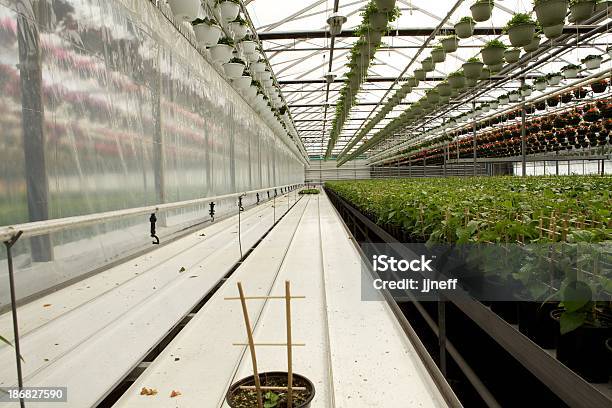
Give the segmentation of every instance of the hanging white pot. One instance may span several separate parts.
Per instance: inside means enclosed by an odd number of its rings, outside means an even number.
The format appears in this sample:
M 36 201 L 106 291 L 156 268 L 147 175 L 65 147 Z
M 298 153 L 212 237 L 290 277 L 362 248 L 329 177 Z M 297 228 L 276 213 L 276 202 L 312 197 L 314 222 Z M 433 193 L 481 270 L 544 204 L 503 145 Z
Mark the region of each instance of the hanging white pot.
M 577 77 L 578 75 L 578 68 L 572 68 L 574 67 L 570 68 L 567 68 L 562 70 L 562 72 L 565 78 L 568 79 L 572 79 Z
M 255 62 L 250 65 L 251 72 L 259 74 L 264 72 L 266 67 L 265 63 L 261 62 Z
M 570 6 L 570 19 L 574 22 L 578 22 L 583 21 L 591 17 L 595 11 L 595 7 L 597 2 L 596 0 L 588 0 L 584 1 L 579 1 Z
M 243 64 L 229 62 L 222 65 L 225 73 L 228 78 L 233 79 L 241 77 L 244 71 L 245 67 Z
M 568 0 L 551 0 L 547 1 L 540 1 L 537 5 L 533 6 L 537 16 L 537 19 L 544 28 L 564 23 L 568 8 Z
M 547 83 L 545 82 L 535 82 L 534 84 L 534 88 L 538 91 L 544 91 L 547 87 Z
M 232 54 L 234 50 L 233 47 L 226 44 L 218 44 L 211 47 L 210 51 L 213 61 L 223 64 L 227 63 L 232 58 Z
M 246 37 L 248 28 L 246 24 L 239 22 L 230 22 L 228 25 L 233 35 L 235 41 L 239 41 Z
M 220 27 L 216 25 L 212 24 L 202 23 L 193 26 L 194 31 L 197 41 L 201 46 L 210 47 L 216 45 L 221 37 L 222 31 Z
M 167 0 L 167 4 L 168 3 L 174 15 L 178 19 L 188 21 L 192 21 L 196 19 L 199 13 L 200 7 L 200 0 Z
M 482 105 L 481 106 L 482 112 L 487 113 L 489 112 L 491 108 L 490 107 L 489 105 L 484 104 Z
M 256 86 L 254 85 L 250 85 L 245 91 L 245 96 L 247 99 L 252 100 L 257 96 L 257 92 L 258 90 Z
M 560 24 L 544 27 L 543 28 L 544 35 L 549 39 L 553 39 L 563 35 L 564 23 L 560 23 Z
M 240 9 L 239 4 L 233 2 L 228 0 L 220 2 L 217 6 L 217 11 L 220 16 L 224 21 L 229 22 L 235 20 L 239 13 Z
M 375 0 L 375 4 L 376 4 L 378 10 L 382 12 L 389 12 L 393 10 L 395 6 L 396 2 L 396 0 Z
M 562 77 L 562 75 L 556 74 L 551 76 L 548 79 L 548 81 L 549 85 L 554 86 L 559 85 L 561 81 Z
M 508 95 L 509 101 L 510 102 L 517 102 L 519 99 L 519 93 L 511 93 Z
M 256 52 L 255 53 L 247 55 L 247 60 L 251 63 L 256 63 L 260 59 L 260 55 Z
M 591 57 L 583 59 L 582 62 L 584 64 L 587 69 L 592 70 L 600 68 L 603 59 L 600 55 L 595 57 Z
M 262 84 L 267 88 L 271 88 L 273 87 L 273 83 L 272 79 L 268 78 L 262 80 Z
M 499 100 L 500 105 L 503 106 L 508 104 L 510 99 L 509 98 L 509 97 L 505 95 L 500 97 L 499 96 L 498 102 Z
M 473 4 L 470 8 L 472 15 L 473 19 L 477 22 L 482 22 L 490 19 L 494 5 L 493 0 L 488 1 L 486 0 L 480 0 Z
M 233 79 L 232 83 L 234 84 L 236 88 L 240 90 L 244 90 L 248 89 L 251 83 L 252 79 L 250 76 L 244 75 L 243 76 Z
M 515 49 L 510 49 L 505 51 L 504 54 L 504 58 L 507 63 L 512 64 L 510 63 L 515 63 L 519 61 L 520 57 L 521 50 L 518 48 L 513 48 Z
M 257 45 L 255 41 L 246 40 L 241 42 L 240 41 L 240 46 L 244 54 L 248 56 L 256 53 L 256 45 Z
M 528 45 L 524 47 L 525 52 L 532 52 L 536 51 L 539 47 L 541 39 L 541 36 L 539 35 L 535 35 L 531 43 Z
M 532 94 L 532 90 L 530 87 L 526 86 L 521 88 L 520 91 L 521 96 L 526 97 L 530 96 Z
M 494 109 L 498 109 L 499 105 L 499 101 L 495 100 L 496 101 L 491 101 L 489 104 L 491 109 L 496 110 Z

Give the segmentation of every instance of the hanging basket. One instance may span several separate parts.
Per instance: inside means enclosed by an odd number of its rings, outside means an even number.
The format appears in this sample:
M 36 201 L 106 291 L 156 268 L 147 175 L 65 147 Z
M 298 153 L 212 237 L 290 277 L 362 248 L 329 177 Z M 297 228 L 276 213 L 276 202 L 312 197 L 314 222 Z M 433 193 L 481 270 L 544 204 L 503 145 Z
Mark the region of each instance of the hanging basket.
M 441 39 L 441 43 L 445 52 L 446 53 L 450 53 L 455 52 L 458 48 L 459 43 L 459 39 L 456 37 L 449 37 L 442 40 Z
M 510 64 L 515 63 L 519 61 L 520 57 L 521 50 L 518 48 L 514 49 L 512 49 L 504 51 L 504 58 L 506 62 Z
M 604 58 L 600 57 L 596 57 L 598 58 L 594 58 L 586 59 L 582 60 L 582 63 L 585 65 L 586 69 L 590 70 L 599 69 Z
M 548 80 L 549 85 L 554 86 L 559 85 L 562 78 L 562 76 L 560 75 L 552 75 Z
M 382 12 L 389 12 L 393 10 L 395 6 L 396 2 L 396 0 L 375 0 L 375 3 L 378 10 Z
M 377 13 L 372 13 L 369 17 L 369 22 L 373 30 L 379 31 L 383 31 L 387 27 L 387 23 L 388 21 L 386 13 L 380 12 L 375 12 Z
M 445 97 L 450 96 L 452 92 L 451 87 L 452 86 L 448 83 L 442 83 L 437 86 L 437 88 L 439 93 L 441 97 Z
M 576 68 L 570 68 L 562 71 L 563 75 L 566 79 L 572 79 L 577 77 L 578 75 L 578 69 Z
M 198 43 L 202 46 L 209 47 L 213 46 L 217 44 L 222 34 L 222 31 L 220 27 L 216 25 L 211 25 L 204 23 L 193 26 L 194 32 Z
M 462 39 L 466 39 L 472 36 L 473 35 L 474 25 L 472 22 L 460 22 L 456 24 L 455 23 L 454 29 L 455 27 L 455 33 L 458 37 Z
M 434 70 L 435 66 L 435 65 L 432 59 L 426 59 L 421 62 L 422 66 L 422 69 L 426 72 L 431 72 Z
M 236 88 L 240 90 L 244 90 L 248 89 L 251 83 L 252 79 L 250 76 L 242 76 L 240 77 L 234 78 L 232 82 Z
M 217 5 L 217 11 L 223 21 L 229 22 L 236 19 L 238 15 L 240 10 L 240 6 L 236 3 L 229 1 L 223 1 Z
M 257 45 L 255 41 L 246 40 L 248 41 L 244 41 L 240 42 L 240 45 L 244 54 L 248 56 L 248 55 L 252 55 L 256 53 L 256 47 Z
M 211 47 L 210 50 L 211 56 L 214 62 L 217 62 L 223 64 L 228 62 L 232 58 L 232 54 L 234 49 L 230 46 L 225 44 L 218 44 Z
M 382 39 L 382 32 L 373 30 L 367 31 L 366 38 L 368 42 L 368 43 L 372 45 L 376 45 L 380 43 Z
M 491 74 L 491 72 L 489 68 L 485 67 L 482 70 L 481 74 L 479 79 L 482 80 L 486 80 L 490 78 Z
M 563 35 L 564 23 L 562 23 L 560 24 L 544 27 L 543 28 L 544 35 L 549 39 L 553 39 Z
M 223 66 L 224 71 L 227 77 L 231 79 L 235 79 L 241 77 L 246 67 L 242 64 L 236 63 L 224 63 Z
M 536 34 L 533 38 L 532 42 L 524 47 L 525 52 L 533 52 L 537 50 L 538 50 L 540 44 L 541 38 L 541 36 L 537 35 Z
M 446 55 L 444 49 L 434 49 L 431 53 L 431 58 L 434 63 L 441 63 L 445 61 L 446 57 Z
M 482 57 L 484 64 L 489 66 L 493 66 L 497 65 L 503 61 L 504 54 L 505 50 L 499 47 L 486 47 L 481 50 Z
M 470 8 L 473 19 L 477 22 L 483 22 L 488 20 L 491 18 L 493 7 L 493 1 L 478 1 L 477 3 L 473 4 Z
M 195 20 L 199 14 L 200 6 L 200 0 L 167 0 L 168 4 L 170 7 L 175 17 L 180 20 L 191 21 Z
M 477 85 L 478 79 L 474 78 L 466 78 L 466 86 L 471 88 Z
M 546 90 L 547 86 L 547 83 L 545 82 L 537 82 L 535 83 L 534 84 L 534 88 L 538 91 L 542 91 Z
M 503 62 L 501 62 L 501 63 L 493 65 L 489 65 L 490 72 L 492 73 L 496 73 L 501 71 L 503 67 Z
M 596 0 L 591 0 L 589 1 L 581 1 L 574 4 L 570 7 L 570 19 L 574 22 L 578 22 L 586 20 L 592 16 L 595 12 Z
M 535 34 L 535 30 L 536 28 L 535 24 L 528 23 L 515 26 L 508 29 L 508 34 L 510 42 L 514 47 L 523 47 L 531 43 Z
M 451 87 L 458 90 L 465 88 L 466 84 L 466 80 L 465 76 L 453 76 L 448 78 L 448 81 Z
M 239 41 L 246 37 L 247 33 L 247 25 L 243 23 L 237 22 L 231 22 L 228 24 L 229 28 L 233 34 L 233 37 L 235 41 Z
M 462 65 L 462 68 L 464 72 L 465 77 L 469 79 L 478 79 L 480 76 L 482 72 L 484 65 L 483 63 L 479 62 L 467 62 Z
M 414 71 L 414 77 L 419 81 L 424 81 L 426 78 L 426 72 L 422 69 L 418 69 Z
M 566 15 L 568 10 L 568 0 L 550 0 L 546 1 L 542 1 L 533 8 L 536 13 L 537 19 L 544 28 L 561 24 L 564 24 Z

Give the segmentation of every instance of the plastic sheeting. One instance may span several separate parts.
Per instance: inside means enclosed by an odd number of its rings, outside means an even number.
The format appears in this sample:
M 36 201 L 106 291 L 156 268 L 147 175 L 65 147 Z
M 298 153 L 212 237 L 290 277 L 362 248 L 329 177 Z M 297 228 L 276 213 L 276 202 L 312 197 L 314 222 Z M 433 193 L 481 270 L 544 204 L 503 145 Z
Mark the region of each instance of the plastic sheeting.
M 177 201 L 302 182 L 305 169 L 296 154 L 297 150 L 269 128 L 217 71 L 153 3 L 143 0 L 0 0 L 0 225 L 5 225 Z M 120 221 L 19 241 L 15 247 L 18 298 L 23 298 L 80 276 L 150 245 L 148 219 L 128 219 Z M 160 222 L 161 236 L 173 233 L 208 216 L 208 206 L 167 213 Z M 218 217 L 236 210 L 236 205 L 234 200 L 216 205 Z M 6 286 L 6 261 L 0 263 L 1 288 Z M 8 304 L 6 289 L 0 291 L 0 311 Z M 245 204 L 254 202 L 254 197 L 248 197 Z

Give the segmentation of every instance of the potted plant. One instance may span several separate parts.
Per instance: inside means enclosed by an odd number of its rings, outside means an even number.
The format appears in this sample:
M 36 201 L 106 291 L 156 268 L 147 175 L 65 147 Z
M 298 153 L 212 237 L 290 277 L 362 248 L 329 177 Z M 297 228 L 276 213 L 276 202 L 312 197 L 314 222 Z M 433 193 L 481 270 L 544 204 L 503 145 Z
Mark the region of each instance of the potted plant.
M 455 33 L 459 38 L 464 39 L 468 38 L 472 36 L 475 25 L 475 20 L 469 16 L 465 16 L 456 23 L 454 27 Z
M 167 2 L 171 9 L 174 16 L 178 19 L 186 21 L 192 21 L 196 19 L 198 15 L 200 8 L 200 0 L 168 0 Z
M 217 62 L 223 64 L 229 62 L 232 56 L 234 49 L 234 41 L 227 37 L 224 37 L 219 40 L 217 44 L 211 47 L 210 50 L 211 56 L 214 62 Z
M 384 12 L 389 12 L 393 10 L 395 8 L 396 0 L 374 0 L 377 7 L 379 11 Z
M 543 28 L 545 35 L 549 38 L 554 38 L 562 33 L 563 27 L 568 9 L 568 0 L 534 0 L 534 10 L 536 13 L 537 19 Z
M 366 10 L 366 14 L 368 15 L 368 20 L 371 27 L 374 31 L 383 31 L 387 28 L 388 22 L 388 18 L 387 13 L 381 11 L 376 7 L 375 3 L 369 3 Z
M 216 0 L 216 8 L 217 12 L 223 21 L 228 22 L 234 21 L 237 17 L 239 13 L 240 9 L 240 0 Z
M 470 8 L 473 18 L 476 22 L 480 22 L 487 21 L 491 16 L 494 5 L 494 0 L 477 0 Z
M 438 91 L 434 89 L 429 89 L 426 93 L 426 97 L 428 102 L 433 103 L 435 103 L 439 101 L 439 98 L 440 96 Z
M 584 88 L 579 87 L 575 89 L 574 88 L 573 94 L 574 92 L 574 97 L 577 99 L 582 99 L 586 97 L 588 93 L 588 90 Z
M 250 35 L 248 35 L 239 43 L 241 48 L 244 55 L 248 56 L 256 54 L 257 50 L 257 44 Z
M 499 100 L 494 100 L 490 102 L 489 101 L 490 108 L 494 110 L 498 109 L 499 105 Z
M 219 25 L 212 19 L 207 18 L 203 19 L 198 18 L 192 22 L 193 27 L 197 42 L 202 46 L 207 47 L 213 46 L 217 44 L 222 34 L 222 31 Z
M 534 80 L 534 86 L 537 91 L 543 91 L 547 88 L 548 82 L 546 76 L 542 76 L 537 78 Z
M 547 97 L 546 104 L 550 107 L 557 107 L 560 101 L 560 97 L 558 96 L 552 96 L 548 98 Z
M 481 51 L 483 61 L 487 66 L 496 65 L 502 63 L 505 49 L 506 50 L 507 46 L 500 41 L 495 39 L 487 42 Z
M 560 82 L 563 77 L 563 75 L 562 74 L 557 72 L 558 73 L 551 73 L 547 75 L 548 82 L 551 86 L 555 86 L 560 84 Z
M 231 385 L 226 395 L 226 401 L 230 408 L 246 408 L 257 407 L 258 402 L 255 390 L 240 388 L 246 386 L 254 387 L 255 383 L 255 377 L 251 375 Z M 293 387 L 305 388 L 305 390 L 293 390 L 292 395 L 293 408 L 309 408 L 315 395 L 315 391 L 314 384 L 305 377 L 298 374 L 293 373 Z M 262 387 L 287 387 L 288 383 L 288 373 L 284 372 L 268 372 L 259 374 L 259 382 Z M 263 394 L 263 402 L 265 408 L 280 408 L 287 405 L 287 391 L 268 391 Z
M 567 79 L 572 79 L 577 77 L 580 66 L 578 65 L 572 64 L 568 64 L 562 68 L 562 72 L 563 76 Z
M 433 63 L 440 63 L 445 61 L 446 55 L 444 49 L 442 45 L 436 45 L 431 52 L 431 58 Z
M 583 118 L 586 122 L 595 122 L 602 118 L 601 117 L 601 112 L 595 107 L 591 107 L 584 113 Z
M 452 73 L 448 75 L 448 81 L 450 85 L 453 89 L 463 89 L 466 85 L 466 79 L 465 75 L 463 71 L 459 70 L 459 71 L 452 72 Z
M 416 69 L 413 74 L 416 81 L 424 81 L 426 78 L 426 72 L 422 69 Z
M 510 102 L 518 102 L 520 95 L 518 90 L 514 90 L 508 93 L 508 97 Z
M 520 48 L 515 48 L 511 49 L 507 49 L 504 53 L 504 58 L 506 62 L 510 64 L 515 63 L 519 61 L 521 52 Z
M 440 42 L 445 52 L 446 53 L 450 53 L 454 52 L 458 49 L 459 41 L 459 37 L 455 35 L 452 35 L 442 38 Z
M 520 93 L 522 97 L 527 97 L 531 95 L 533 90 L 533 88 L 529 85 L 526 84 L 520 87 Z
M 531 18 L 529 14 L 523 13 L 516 13 L 508 22 L 504 30 L 508 34 L 510 42 L 514 47 L 522 47 L 530 44 L 532 41 L 535 34 L 536 26 L 535 21 Z
M 233 34 L 235 41 L 239 41 L 246 37 L 248 31 L 248 25 L 246 21 L 239 15 L 235 19 L 228 24 L 229 28 Z
M 246 67 L 245 63 L 241 58 L 234 57 L 227 63 L 223 64 L 223 68 L 226 75 L 228 77 L 231 79 L 235 79 L 241 77 Z
M 597 1 L 595 0 L 570 0 L 570 20 L 574 22 L 578 22 L 586 20 L 594 14 Z
M 421 63 L 423 71 L 427 72 L 431 72 L 433 71 L 435 67 L 435 63 L 434 63 L 432 58 L 430 57 L 426 58 L 421 62 Z
M 565 104 L 571 102 L 573 99 L 573 93 L 571 92 L 567 92 L 561 95 L 561 102 Z
M 474 57 L 468 59 L 463 65 L 462 63 L 462 68 L 464 72 L 465 77 L 471 79 L 478 79 L 482 72 L 484 65 L 478 58 Z
M 597 69 L 601 66 L 603 59 L 601 55 L 588 55 L 588 56 L 582 59 L 581 61 L 585 66 L 586 68 L 590 70 Z
M 527 52 L 533 52 L 537 50 L 539 48 L 541 40 L 541 36 L 537 31 L 533 38 L 531 43 L 523 47 L 526 53 Z
M 439 83 L 437 87 L 439 93 L 441 97 L 447 97 L 451 95 L 452 94 L 451 85 L 446 81 Z
M 491 65 L 488 67 L 491 73 L 496 73 L 502 70 L 503 66 L 503 60 L 501 63 L 493 65 Z
M 491 74 L 491 72 L 489 68 L 485 67 L 482 70 L 481 74 L 479 79 L 481 80 L 485 80 L 490 78 Z
M 608 81 L 605 79 L 604 79 L 591 83 L 591 89 L 592 89 L 594 93 L 601 93 L 605 92 L 608 86 Z
M 466 86 L 470 88 L 472 88 L 476 86 L 478 82 L 478 79 L 476 78 L 467 78 L 466 76 Z

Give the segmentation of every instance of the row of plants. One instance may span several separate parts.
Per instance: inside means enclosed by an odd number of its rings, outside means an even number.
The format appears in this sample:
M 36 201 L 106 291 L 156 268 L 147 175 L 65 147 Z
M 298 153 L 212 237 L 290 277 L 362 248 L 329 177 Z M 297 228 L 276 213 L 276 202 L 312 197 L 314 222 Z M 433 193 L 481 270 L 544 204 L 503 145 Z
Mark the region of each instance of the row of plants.
M 591 382 L 608 382 L 608 368 L 605 344 L 612 332 L 612 178 L 598 176 L 518 177 L 401 179 L 327 182 L 326 186 L 403 242 L 426 243 L 432 248 L 441 245 L 465 249 L 468 269 L 462 277 L 472 294 L 480 293 L 469 280 L 476 275 L 483 289 L 505 294 L 510 299 L 525 301 L 486 302 L 502 317 L 513 323 L 518 321 L 520 330 L 545 348 L 557 348 L 557 359 Z M 514 308 L 514 317 L 507 313 L 507 306 Z
M 359 38 L 354 44 L 349 54 L 347 66 L 349 71 L 345 75 L 345 83 L 340 92 L 340 96 L 336 104 L 335 115 L 326 153 L 326 158 L 330 157 L 334 147 L 353 106 L 356 102 L 357 95 L 366 76 L 372 60 L 381 44 L 381 40 L 389 28 L 389 24 L 395 21 L 400 16 L 400 10 L 395 5 L 395 1 L 371 0 L 361 14 L 362 21 L 355 31 L 355 35 Z
M 246 19 L 242 12 L 242 3 L 238 0 L 209 0 L 205 9 L 207 16 L 203 18 L 199 18 L 201 0 L 170 0 L 168 3 L 175 17 L 190 22 L 197 42 L 200 46 L 208 50 L 211 60 L 222 68 L 223 72 L 234 88 L 238 90 L 267 123 L 276 132 L 285 134 L 299 146 L 299 136 L 287 109 L 280 90 L 274 82 L 273 76 L 267 62 L 262 56 L 261 49 L 250 31 Z
M 502 70 L 505 63 L 512 64 L 519 63 L 521 56 L 521 47 L 528 53 L 539 49 L 542 31 L 548 38 L 555 38 L 562 33 L 567 9 L 571 6 L 573 21 L 582 21 L 592 16 L 597 9 L 595 0 L 575 0 L 571 2 L 564 0 L 542 0 L 533 2 L 537 21 L 526 13 L 516 13 L 508 22 L 504 30 L 514 48 L 509 48 L 505 43 L 497 39 L 490 40 L 481 48 L 480 57 L 473 57 L 463 64 L 461 69 L 448 75 L 446 80 L 426 92 L 416 105 L 411 107 L 400 116 L 374 135 L 358 149 L 350 155 L 348 159 L 356 157 L 383 140 L 397 133 L 426 114 L 434 111 L 438 105 L 442 105 L 457 97 L 462 89 L 475 87 L 479 82 L 490 78 L 491 74 Z M 413 76 L 408 78 L 372 120 L 368 122 L 360 132 L 356 140 L 361 140 L 403 100 L 420 81 L 425 81 L 427 72 L 433 71 L 437 63 L 445 61 L 445 53 L 455 50 L 459 40 L 472 37 L 476 23 L 490 19 L 494 4 L 494 0 L 478 0 L 471 7 L 472 16 L 464 16 L 455 25 L 455 34 L 442 39 L 440 44 L 433 49 L 430 56 L 421 61 L 421 68 L 414 71 Z M 546 78 L 538 78 L 532 86 L 528 85 L 508 95 L 510 103 L 518 101 L 520 95 L 528 96 L 534 88 L 541 91 L 545 90 L 548 85 L 558 85 L 563 78 L 568 79 L 576 78 L 582 67 L 577 64 L 567 64 L 560 73 L 552 73 Z M 590 55 L 581 60 L 585 69 L 591 70 L 599 68 L 603 60 L 603 55 Z M 607 53 L 612 54 L 609 47 Z

